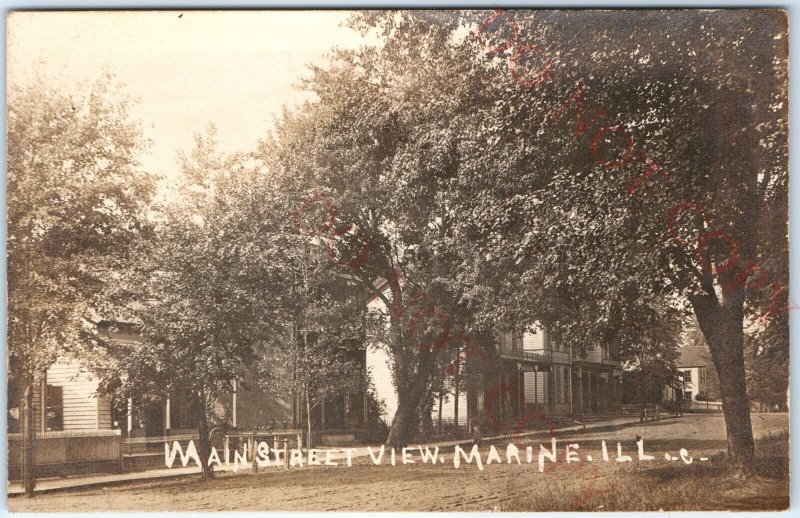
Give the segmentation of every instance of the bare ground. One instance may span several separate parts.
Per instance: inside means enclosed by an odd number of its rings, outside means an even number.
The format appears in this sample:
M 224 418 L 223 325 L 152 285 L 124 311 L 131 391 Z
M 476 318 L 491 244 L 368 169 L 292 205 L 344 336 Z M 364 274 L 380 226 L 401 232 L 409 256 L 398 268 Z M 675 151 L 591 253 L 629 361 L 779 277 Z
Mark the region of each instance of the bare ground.
M 208 482 L 195 477 L 40 495 L 33 499 L 17 497 L 8 500 L 12 512 L 143 511 L 457 511 L 678 510 L 782 510 L 789 506 L 788 447 L 788 416 L 784 414 L 757 414 L 752 416 L 759 457 L 753 473 L 742 477 L 724 463 L 725 431 L 721 415 L 690 416 L 612 431 L 559 438 L 559 462 L 539 473 L 535 457 L 532 465 L 525 462 L 524 447 L 531 443 L 538 453 L 539 440 L 515 442 L 522 452 L 523 465 L 505 463 L 505 443 L 497 444 L 503 463 L 485 465 L 481 472 L 474 463 L 453 469 L 452 450 L 444 452 L 445 464 L 422 464 L 418 454 L 414 455 L 415 464 L 403 465 L 389 466 L 387 457 L 376 467 L 368 457 L 355 459 L 353 466 L 297 468 L 287 472 L 275 469 L 257 474 L 223 474 Z M 581 463 L 564 464 L 564 447 L 567 442 L 579 442 Z M 646 453 L 656 456 L 652 461 L 637 461 L 635 444 L 637 434 L 645 440 Z M 617 441 L 635 460 L 623 463 L 614 462 Z M 680 448 L 686 448 L 694 460 L 688 466 L 681 459 L 666 461 L 663 454 L 679 457 Z M 610 462 L 601 461 L 600 439 L 608 441 Z M 482 455 L 485 463 L 489 446 L 483 446 Z M 586 461 L 587 453 L 593 456 L 593 462 Z M 701 456 L 710 458 L 700 463 Z

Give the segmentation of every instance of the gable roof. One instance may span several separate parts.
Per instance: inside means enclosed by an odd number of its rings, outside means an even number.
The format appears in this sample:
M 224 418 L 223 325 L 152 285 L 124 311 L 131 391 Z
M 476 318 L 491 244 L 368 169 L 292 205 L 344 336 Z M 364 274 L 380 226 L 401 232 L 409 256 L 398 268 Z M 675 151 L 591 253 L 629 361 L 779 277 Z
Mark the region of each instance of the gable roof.
M 710 351 L 708 347 L 704 345 L 693 345 L 691 346 L 684 346 L 679 348 L 680 356 L 677 361 L 677 366 L 680 368 L 695 367 L 707 367 L 712 365 Z

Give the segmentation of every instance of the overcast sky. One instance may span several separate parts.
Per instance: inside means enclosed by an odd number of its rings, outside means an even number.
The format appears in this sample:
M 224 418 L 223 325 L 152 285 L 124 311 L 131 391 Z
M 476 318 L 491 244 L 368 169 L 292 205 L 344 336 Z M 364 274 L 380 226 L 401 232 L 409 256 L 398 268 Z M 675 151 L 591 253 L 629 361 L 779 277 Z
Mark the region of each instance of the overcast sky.
M 308 96 L 296 87 L 299 78 L 306 74 L 307 63 L 323 64 L 332 46 L 355 47 L 363 42 L 360 34 L 341 25 L 349 13 L 311 11 L 289 12 L 171 12 L 63 12 L 15 13 L 8 18 L 8 73 L 10 82 L 21 82 L 38 69 L 71 92 L 81 83 L 90 83 L 99 78 L 104 70 L 111 71 L 131 95 L 141 100 L 132 115 L 141 120 L 146 134 L 153 142 L 148 156 L 142 157 L 144 166 L 154 172 L 170 174 L 176 169 L 175 151 L 191 149 L 193 133 L 203 131 L 210 121 L 217 125 L 220 144 L 223 150 L 251 150 L 257 139 L 265 135 L 283 106 L 295 104 Z

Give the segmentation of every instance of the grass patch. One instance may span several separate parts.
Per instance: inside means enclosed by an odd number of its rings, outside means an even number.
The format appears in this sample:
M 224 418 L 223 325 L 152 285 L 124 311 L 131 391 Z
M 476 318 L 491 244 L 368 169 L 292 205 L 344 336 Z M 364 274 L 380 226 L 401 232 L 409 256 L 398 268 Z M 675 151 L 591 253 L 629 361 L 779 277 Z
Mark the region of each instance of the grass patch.
M 757 440 L 755 461 L 750 473 L 743 475 L 728 462 L 722 453 L 711 454 L 708 462 L 686 465 L 681 462 L 651 466 L 639 464 L 626 469 L 611 465 L 587 468 L 571 477 L 559 477 L 554 483 L 551 491 L 534 493 L 526 497 L 502 503 L 497 510 L 504 511 L 721 511 L 726 510 L 745 511 L 787 510 L 789 506 L 789 475 L 788 434 L 781 433 Z

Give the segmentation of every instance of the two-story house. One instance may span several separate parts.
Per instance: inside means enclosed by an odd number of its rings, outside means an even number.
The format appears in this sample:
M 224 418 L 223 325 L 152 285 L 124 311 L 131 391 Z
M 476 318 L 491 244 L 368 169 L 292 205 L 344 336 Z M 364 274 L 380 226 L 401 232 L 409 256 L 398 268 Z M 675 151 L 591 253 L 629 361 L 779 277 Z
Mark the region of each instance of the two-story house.
M 582 417 L 615 414 L 620 410 L 622 371 L 616 350 L 601 346 L 588 349 L 584 354 L 579 354 L 554 339 L 543 326 L 537 325 L 529 329 L 515 333 L 498 333 L 494 344 L 484 344 L 484 354 L 472 356 L 471 362 L 464 361 L 464 378 L 459 392 L 446 394 L 433 408 L 433 421 L 437 421 L 440 414 L 447 421 L 471 428 L 476 415 L 481 414 L 496 426 L 503 428 L 533 428 L 542 424 L 533 421 L 551 417 Z M 390 423 L 397 406 L 397 394 L 391 377 L 390 360 L 384 348 L 371 348 L 367 355 L 367 364 L 372 376 L 378 397 L 383 400 L 385 407 L 385 419 Z M 379 308 L 380 302 L 373 298 L 368 304 Z
M 494 362 L 485 362 L 490 368 L 484 371 L 484 402 L 482 406 L 490 419 L 521 428 L 533 427 L 535 423 L 526 420 L 554 417 L 605 415 L 617 413 L 620 406 L 622 372 L 616 351 L 602 346 L 593 347 L 581 354 L 560 343 L 540 324 L 520 332 L 502 334 L 495 347 L 496 358 Z M 486 405 L 486 398 L 502 392 L 502 401 L 498 405 L 494 399 Z

